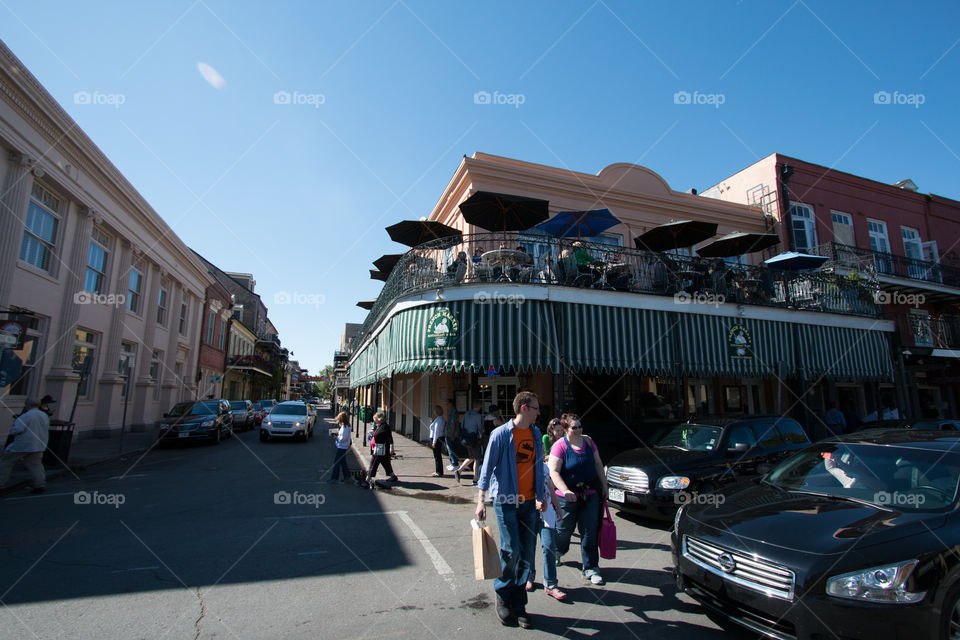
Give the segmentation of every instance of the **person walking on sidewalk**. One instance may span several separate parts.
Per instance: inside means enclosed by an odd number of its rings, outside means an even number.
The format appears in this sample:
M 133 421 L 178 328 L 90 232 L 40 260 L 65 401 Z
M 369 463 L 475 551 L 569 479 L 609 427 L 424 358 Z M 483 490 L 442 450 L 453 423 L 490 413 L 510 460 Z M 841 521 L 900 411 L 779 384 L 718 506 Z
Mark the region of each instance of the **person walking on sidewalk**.
M 545 460 L 542 460 L 539 466 L 547 487 L 547 505 L 545 510 L 542 514 L 539 533 L 541 541 L 544 572 L 543 581 L 545 594 L 564 603 L 567 599 L 567 595 L 558 588 L 557 566 L 558 558 L 556 528 L 560 511 L 559 500 L 555 493 L 555 487 L 550 477 L 550 472 Z M 526 584 L 526 591 L 531 592 L 535 589 L 535 568 L 532 567 L 530 575 Z
M 478 482 L 478 501 L 475 513 L 478 521 L 486 521 L 485 493 L 489 489 L 497 519 L 500 543 L 500 556 L 502 575 L 493 582 L 497 597 L 496 613 L 503 625 L 532 628 L 533 622 L 526 611 L 527 597 L 525 586 L 535 562 L 537 534 L 541 512 L 546 508 L 546 486 L 538 465 L 542 463 L 543 454 L 541 435 L 534 423 L 539 413 L 539 400 L 533 392 L 522 391 L 513 399 L 515 417 L 494 430 L 491 435 Z
M 375 487 L 374 480 L 378 467 L 382 465 L 385 472 L 389 474 L 388 481 L 398 482 L 398 478 L 392 469 L 391 456 L 395 453 L 391 427 L 385 420 L 385 414 L 382 410 L 374 413 L 373 420 L 375 427 L 372 440 L 373 444 L 373 453 L 366 480 L 370 489 Z
M 482 463 L 481 441 L 483 425 L 483 419 L 480 411 L 482 407 L 481 401 L 477 400 L 471 409 L 464 414 L 461 431 L 463 438 L 462 442 L 467 450 L 467 457 L 455 471 L 455 475 L 458 483 L 462 472 L 472 465 L 473 480 L 472 484 L 476 485 L 478 481 L 477 467 L 478 461 Z
M 456 441 L 458 422 L 458 412 L 454 398 L 448 400 L 449 408 L 449 413 L 445 425 L 445 432 L 444 432 L 446 447 L 450 463 L 447 467 L 447 470 L 452 471 L 456 470 L 459 464 L 459 459 L 454 450 L 453 446 Z
M 349 424 L 349 418 L 345 412 L 340 412 L 336 417 L 336 423 L 339 427 L 335 442 L 336 447 L 331 476 L 329 482 L 333 483 L 338 482 L 346 482 L 350 475 L 349 467 L 346 458 L 347 453 L 351 445 L 351 430 Z
M 560 520 L 557 527 L 557 544 L 560 557 L 568 551 L 574 527 L 578 527 L 581 538 L 582 573 L 585 579 L 595 585 L 605 584 L 597 569 L 599 561 L 598 533 L 601 516 L 601 497 L 608 495 L 602 460 L 592 439 L 583 435 L 581 422 L 577 414 L 565 413 L 560 418 L 566 435 L 555 443 L 551 450 L 548 464 L 560 503 Z
M 488 408 L 488 412 L 484 417 L 484 428 L 482 442 L 482 448 L 485 453 L 488 446 L 489 439 L 494 429 L 502 423 L 502 419 L 500 416 L 498 405 L 491 403 Z
M 443 409 L 440 405 L 434 406 L 434 419 L 429 428 L 429 433 L 435 464 L 435 471 L 431 477 L 444 477 L 444 472 L 442 458 L 445 445 Z
M 24 413 L 16 419 L 9 433 L 15 439 L 6 446 L 0 459 L 0 489 L 4 488 L 16 463 L 21 460 L 31 476 L 32 493 L 40 493 L 46 490 L 45 472 L 42 461 L 43 454 L 47 446 L 49 435 L 49 415 L 40 409 L 40 402 L 34 398 L 26 400 Z

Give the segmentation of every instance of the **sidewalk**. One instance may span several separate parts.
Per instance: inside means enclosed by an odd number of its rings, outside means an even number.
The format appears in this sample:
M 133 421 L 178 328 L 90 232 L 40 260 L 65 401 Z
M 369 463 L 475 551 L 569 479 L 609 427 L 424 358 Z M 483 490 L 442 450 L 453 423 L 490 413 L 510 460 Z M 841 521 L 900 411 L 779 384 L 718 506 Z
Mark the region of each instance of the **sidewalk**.
M 74 435 L 66 462 L 69 469 L 56 461 L 46 466 L 46 477 L 48 481 L 64 476 L 73 477 L 73 471 L 79 471 L 94 465 L 125 457 L 138 455 L 151 447 L 157 438 L 157 431 L 149 428 L 143 431 L 132 432 L 118 433 L 105 437 L 79 437 L 79 433 Z M 0 494 L 8 494 L 28 486 L 29 482 L 29 475 L 21 464 L 14 468 L 7 486 Z
M 399 483 L 383 485 L 382 481 L 387 477 L 382 468 L 377 471 L 378 488 L 400 495 L 421 499 L 445 501 L 452 504 L 474 504 L 477 499 L 478 488 L 472 484 L 473 474 L 465 471 L 459 486 L 452 472 L 444 470 L 445 475 L 441 478 L 430 477 L 435 468 L 432 450 L 424 444 L 417 443 L 410 438 L 394 432 L 393 437 L 397 458 L 392 461 L 394 471 L 399 479 Z M 363 466 L 364 475 L 369 467 L 371 455 L 369 447 L 362 442 L 362 438 L 354 437 L 352 445 L 353 452 Z M 328 429 L 336 429 L 335 419 L 331 417 L 322 417 Z M 445 469 L 449 461 L 445 452 L 443 459 Z M 356 469 L 356 462 L 351 462 L 351 469 Z M 321 435 L 325 431 L 318 429 L 316 434 Z M 480 461 L 477 466 L 479 472 Z

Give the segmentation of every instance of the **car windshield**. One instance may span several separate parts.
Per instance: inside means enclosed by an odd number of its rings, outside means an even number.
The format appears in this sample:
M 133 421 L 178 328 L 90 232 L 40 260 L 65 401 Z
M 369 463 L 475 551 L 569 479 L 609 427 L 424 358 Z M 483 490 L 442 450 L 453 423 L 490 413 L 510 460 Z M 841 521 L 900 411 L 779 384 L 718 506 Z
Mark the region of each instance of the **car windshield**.
M 261 401 L 256 404 L 256 408 L 260 410 L 263 410 L 271 408 L 274 404 L 270 401 Z
M 170 411 L 169 416 L 173 417 L 177 417 L 181 416 L 186 415 L 194 403 L 187 402 L 185 403 L 179 403 L 174 406 Z
M 656 446 L 663 447 L 678 447 L 686 450 L 705 451 L 714 450 L 718 444 L 722 429 L 718 427 L 686 424 L 680 424 L 667 433 L 656 442 Z
M 215 401 L 205 401 L 203 402 L 198 402 L 194 404 L 190 412 L 191 415 L 216 415 L 218 411 L 218 403 Z
M 281 404 L 276 406 L 271 413 L 273 415 L 306 415 L 306 405 L 297 404 L 285 405 Z
M 782 489 L 848 498 L 902 511 L 925 511 L 941 509 L 955 503 L 960 475 L 960 454 L 909 445 L 878 445 L 866 443 L 825 443 L 817 447 L 805 450 L 792 457 L 773 470 L 766 481 Z
M 238 400 L 231 401 L 231 408 L 233 412 L 245 412 L 247 409 L 246 401 Z

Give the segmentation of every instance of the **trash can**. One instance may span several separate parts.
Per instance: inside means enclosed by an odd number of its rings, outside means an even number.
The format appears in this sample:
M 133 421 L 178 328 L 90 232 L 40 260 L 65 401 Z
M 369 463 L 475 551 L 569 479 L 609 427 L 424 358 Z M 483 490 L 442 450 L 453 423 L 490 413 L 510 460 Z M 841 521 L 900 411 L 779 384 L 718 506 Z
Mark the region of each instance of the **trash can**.
M 45 467 L 55 467 L 66 463 L 68 458 L 74 433 L 75 427 L 74 423 L 63 425 L 51 425 L 49 429 L 49 436 L 47 448 L 43 456 L 43 463 Z
M 359 417 L 361 422 L 366 423 L 371 422 L 374 412 L 372 407 L 368 406 L 360 407 L 360 413 Z

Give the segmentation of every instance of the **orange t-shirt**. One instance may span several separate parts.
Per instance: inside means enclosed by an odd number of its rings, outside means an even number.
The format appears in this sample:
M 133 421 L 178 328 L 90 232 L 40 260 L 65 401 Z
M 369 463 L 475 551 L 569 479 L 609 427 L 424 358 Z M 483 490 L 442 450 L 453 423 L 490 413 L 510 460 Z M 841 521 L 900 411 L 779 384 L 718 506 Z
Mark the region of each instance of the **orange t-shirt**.
M 514 427 L 513 438 L 517 463 L 518 495 L 525 501 L 530 501 L 536 498 L 535 490 L 536 464 L 535 466 L 536 451 L 531 428 L 522 429 Z

